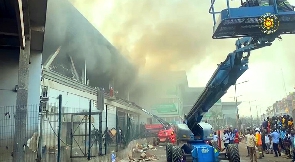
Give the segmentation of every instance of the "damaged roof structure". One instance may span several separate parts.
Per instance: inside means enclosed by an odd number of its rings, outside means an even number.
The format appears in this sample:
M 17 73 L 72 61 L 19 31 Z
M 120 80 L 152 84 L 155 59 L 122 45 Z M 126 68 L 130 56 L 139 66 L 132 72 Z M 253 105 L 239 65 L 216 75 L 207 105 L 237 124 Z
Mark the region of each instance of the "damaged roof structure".
M 52 62 L 50 68 L 55 71 L 69 77 L 76 75 L 76 80 L 82 81 L 83 71 L 87 70 L 86 74 L 90 87 L 98 87 L 108 89 L 110 84 L 111 83 L 115 90 L 120 92 L 118 96 L 124 92 L 129 85 L 132 79 L 135 78 L 137 72 L 135 67 L 123 56 L 118 51 L 71 3 L 67 0 L 53 0 L 48 2 L 47 17 L 45 38 L 43 58 L 43 64 L 45 64 L 52 55 L 52 54 L 57 53 L 56 57 Z M 71 70 L 73 64 L 75 69 L 75 75 Z

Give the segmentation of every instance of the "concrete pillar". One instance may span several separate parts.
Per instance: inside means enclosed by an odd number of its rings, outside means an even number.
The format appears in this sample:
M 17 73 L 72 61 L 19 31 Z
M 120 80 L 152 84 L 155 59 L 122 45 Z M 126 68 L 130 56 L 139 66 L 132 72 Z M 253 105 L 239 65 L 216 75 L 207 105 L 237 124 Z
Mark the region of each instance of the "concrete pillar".
M 13 157 L 13 161 L 16 162 L 23 161 L 25 158 L 24 146 L 27 142 L 27 111 L 28 93 L 29 71 L 30 49 L 30 40 L 26 40 L 26 45 L 25 49 L 20 49 L 19 62 L 18 83 L 18 87 L 16 103 L 15 116 L 15 127 L 14 140 Z

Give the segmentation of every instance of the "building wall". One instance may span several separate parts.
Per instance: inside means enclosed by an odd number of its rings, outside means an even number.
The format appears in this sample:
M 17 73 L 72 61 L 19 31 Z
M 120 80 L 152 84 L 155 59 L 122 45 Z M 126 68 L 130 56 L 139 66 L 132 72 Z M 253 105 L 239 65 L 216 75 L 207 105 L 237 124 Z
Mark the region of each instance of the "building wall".
M 5 116 L 1 115 L 0 118 L 0 127 L 2 127 L 1 137 L 5 139 L 6 142 L 10 143 L 13 138 L 14 132 L 14 120 L 13 115 L 15 110 L 18 105 L 16 105 L 17 94 L 14 90 L 16 85 L 18 85 L 18 79 L 19 57 L 19 50 L 6 50 L 0 49 L 0 75 L 1 73 L 0 82 L 0 114 L 9 114 Z M 27 107 L 28 111 L 27 116 L 27 126 L 28 136 L 31 136 L 33 132 L 38 131 L 38 111 L 40 91 L 41 67 L 41 61 L 42 57 L 41 53 L 31 52 L 30 57 L 29 71 L 28 94 L 28 103 Z
M 160 117 L 164 117 L 167 118 L 171 117 L 171 121 L 172 119 L 174 120 L 176 116 L 178 116 L 177 117 L 181 115 L 183 111 L 183 103 L 181 91 L 180 86 L 171 86 L 171 89 L 168 90 L 167 95 L 161 97 L 161 99 L 157 105 L 156 103 L 153 107 L 152 105 L 151 113 L 152 113 Z
M 19 51 L 17 50 L 2 50 L 1 48 L 0 53 L 0 75 L 1 73 L 0 82 L 0 106 L 11 106 L 16 104 L 16 99 L 17 93 L 12 91 L 18 83 L 18 65 Z
M 107 126 L 109 130 L 113 128 L 116 128 L 116 107 L 114 106 L 108 105 L 107 108 L 107 120 L 106 117 L 106 111 L 104 111 L 103 115 L 102 113 L 103 119 L 103 121 L 108 121 L 107 122 Z M 106 125 L 105 122 L 103 122 L 103 124 L 102 129 L 104 130 L 106 129 Z M 105 108 L 106 110 L 106 106 L 105 104 Z
M 31 52 L 30 56 L 29 75 L 29 84 L 28 91 L 29 95 L 28 96 L 28 105 L 34 105 L 39 104 L 40 90 L 41 82 L 42 62 L 42 54 L 38 52 L 32 51 Z
M 216 114 L 213 114 L 213 112 L 216 113 L 221 113 L 219 114 L 222 119 L 222 104 L 220 103 L 215 103 L 217 104 L 213 105 L 211 109 L 206 113 L 205 114 L 202 119 L 202 121 L 215 120 L 216 116 L 212 116 Z
M 19 55 L 19 51 L 17 50 L 0 50 L 0 71 L 1 75 L 0 80 L 0 106 L 11 106 L 16 104 L 16 99 L 17 93 L 12 91 L 18 83 L 18 75 L 19 59 L 18 61 Z M 28 105 L 40 104 L 39 103 L 40 88 L 41 70 L 41 63 L 42 57 L 41 53 L 37 53 L 33 51 L 32 51 L 30 56 L 29 75 L 28 99 Z
M 44 138 L 43 145 L 47 145 L 49 147 L 54 147 L 57 143 L 55 131 L 56 133 L 58 129 L 58 110 L 59 100 L 56 98 L 60 95 L 62 95 L 62 113 L 72 113 L 89 112 L 89 105 L 90 99 L 92 102 L 92 112 L 97 112 L 99 111 L 96 107 L 97 94 L 95 89 L 82 84 L 72 80 L 66 83 L 62 81 L 68 80 L 56 74 L 53 74 L 52 78 L 46 76 L 46 78 L 41 82 L 43 86 L 48 86 L 49 106 L 49 113 L 48 117 L 44 120 L 43 125 L 43 132 Z M 102 132 L 108 127 L 108 129 L 116 128 L 116 109 L 119 108 L 123 109 L 124 112 L 132 114 L 138 123 L 138 112 L 142 111 L 133 109 L 135 108 L 130 107 L 117 103 L 117 100 L 110 100 L 106 98 L 105 99 L 104 111 L 102 113 Z M 62 137 L 63 141 L 67 141 L 69 134 L 71 126 L 70 125 L 71 120 L 70 118 L 71 114 L 67 114 L 62 116 L 63 123 L 62 127 Z M 85 134 L 85 126 L 84 122 L 79 126 L 83 117 L 82 115 L 75 115 L 77 118 L 74 119 L 74 127 L 78 129 L 76 129 L 76 134 Z M 99 129 L 99 114 L 94 114 L 96 115 L 92 115 L 93 121 L 92 125 L 92 129 Z M 75 137 L 75 139 L 78 139 L 80 145 L 84 145 L 82 137 Z M 107 120 L 106 117 L 106 107 L 107 109 Z M 83 85 L 86 89 L 82 90 Z
M 235 105 L 223 105 L 222 108 L 222 113 L 223 113 L 225 118 L 231 118 L 235 119 L 236 117 L 236 115 L 237 109 Z
M 83 92 L 65 85 L 52 81 L 45 79 L 42 82 L 42 84 L 48 86 L 48 95 L 49 99 L 48 103 L 49 115 L 45 119 L 43 123 L 43 129 L 44 141 L 43 145 L 47 145 L 49 147 L 53 147 L 57 145 L 56 134 L 53 132 L 57 132 L 58 128 L 58 114 L 57 116 L 58 110 L 59 103 L 58 96 L 62 94 L 62 113 L 74 113 L 89 112 L 89 103 L 92 99 L 92 112 L 98 112 L 98 110 L 95 106 L 96 99 L 97 99 L 96 95 L 85 92 Z M 74 126 L 76 129 L 76 134 L 85 134 L 85 125 L 83 120 L 82 122 L 83 116 L 81 115 L 75 115 L 74 120 L 75 123 Z M 66 124 L 71 122 L 71 115 L 65 115 L 61 118 L 63 118 L 63 126 L 62 130 L 63 134 L 69 134 L 66 132 L 71 132 L 70 127 Z M 94 120 L 93 124 L 96 129 L 100 128 L 99 127 L 99 117 L 97 114 L 92 116 Z M 114 125 L 111 120 L 107 125 Z M 74 137 L 80 139 L 79 142 L 83 142 L 80 138 L 82 137 Z M 65 135 L 63 140 L 67 140 L 66 139 Z M 80 143 L 78 144 L 84 144 Z
M 0 50 L 0 75 L 1 73 L 0 82 L 0 132 L 0 146 L 7 146 L 9 151 L 9 153 L 12 149 L 14 130 L 14 120 L 13 115 L 16 102 L 17 93 L 12 91 L 18 83 L 18 51 L 4 50 Z M 1 155 L 4 155 L 6 150 L 8 149 L 3 149 L 6 147 L 0 147 Z M 6 113 L 10 113 L 10 118 L 9 115 L 3 115 Z

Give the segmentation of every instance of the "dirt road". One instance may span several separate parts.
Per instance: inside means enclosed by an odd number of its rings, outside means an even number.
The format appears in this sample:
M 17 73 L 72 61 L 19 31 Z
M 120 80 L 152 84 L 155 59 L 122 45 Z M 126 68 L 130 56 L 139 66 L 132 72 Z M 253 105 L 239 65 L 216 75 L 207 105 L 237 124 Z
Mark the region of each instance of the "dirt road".
M 274 155 L 272 154 L 265 154 L 265 157 L 262 159 L 258 159 L 258 162 L 291 162 L 291 159 L 286 159 L 284 155 L 283 155 L 280 157 L 274 157 Z M 166 162 L 165 147 L 166 146 L 157 146 L 157 149 L 155 150 L 149 150 L 148 152 L 155 155 L 159 158 L 158 162 Z M 245 157 L 247 156 L 247 151 L 245 143 L 240 143 L 239 147 L 240 151 L 241 162 L 248 162 L 250 161 L 249 157 Z M 228 162 L 227 160 L 223 160 L 220 162 Z

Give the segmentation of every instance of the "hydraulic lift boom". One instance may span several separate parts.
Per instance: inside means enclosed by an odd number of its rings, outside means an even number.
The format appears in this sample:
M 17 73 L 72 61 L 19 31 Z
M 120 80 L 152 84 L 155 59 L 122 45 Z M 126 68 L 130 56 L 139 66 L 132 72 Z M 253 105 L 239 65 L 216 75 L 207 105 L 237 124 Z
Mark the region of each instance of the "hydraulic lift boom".
M 235 84 L 238 79 L 248 68 L 248 63 L 251 51 L 254 50 L 272 45 L 272 43 L 276 38 L 281 39 L 280 35 L 285 34 L 295 34 L 295 13 L 294 9 L 283 10 L 277 4 L 275 0 L 272 5 L 264 6 L 253 6 L 253 2 L 257 0 L 248 0 L 239 7 L 235 8 L 230 8 L 230 0 L 226 0 L 227 8 L 219 12 L 215 11 L 213 5 L 214 7 L 215 0 L 211 0 L 211 5 L 209 11 L 213 16 L 214 25 L 212 38 L 215 39 L 238 38 L 235 44 L 236 50 L 228 54 L 225 60 L 219 64 L 216 70 L 208 82 L 205 88 L 190 111 L 186 116 L 186 124 L 180 124 L 176 125 L 176 132 L 178 137 L 184 137 L 180 140 L 188 142 L 180 147 L 178 146 L 166 145 L 167 161 L 170 162 L 174 162 L 181 161 L 184 157 L 185 161 L 200 162 L 215 162 L 220 161 L 221 148 L 213 144 L 209 145 L 204 142 L 213 139 L 213 133 L 212 126 L 207 123 L 202 123 L 201 120 L 204 114 L 226 93 L 230 86 Z M 237 145 L 229 144 L 226 148 L 226 155 L 230 162 L 240 162 L 239 150 Z M 218 20 L 215 19 L 216 13 L 220 15 Z M 184 138 L 188 136 L 190 138 Z
M 145 109 L 142 108 L 141 110 L 145 113 L 149 115 L 159 121 L 159 124 L 160 122 L 163 126 L 165 130 L 172 128 L 171 127 L 170 123 L 167 122 L 161 118 L 151 113 Z

